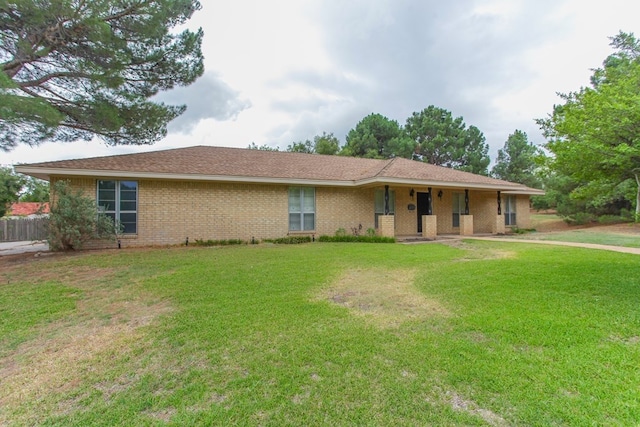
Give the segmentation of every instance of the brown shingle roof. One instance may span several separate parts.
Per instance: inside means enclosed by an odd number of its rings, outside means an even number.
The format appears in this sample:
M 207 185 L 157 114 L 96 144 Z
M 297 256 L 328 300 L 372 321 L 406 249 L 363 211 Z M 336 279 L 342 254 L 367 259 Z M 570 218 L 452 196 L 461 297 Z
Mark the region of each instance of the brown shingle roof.
M 416 185 L 423 183 L 442 184 L 494 188 L 509 190 L 524 190 L 528 188 L 521 185 L 442 167 L 400 158 L 385 160 L 298 153 L 280 152 L 207 146 L 192 147 L 141 153 L 20 165 L 16 169 L 20 172 L 39 176 L 56 175 L 86 175 L 99 176 L 103 174 L 110 176 L 116 174 L 128 177 L 154 176 L 175 179 L 213 179 L 231 181 L 235 180 L 250 181 L 276 180 L 309 181 L 355 185 L 393 180 Z

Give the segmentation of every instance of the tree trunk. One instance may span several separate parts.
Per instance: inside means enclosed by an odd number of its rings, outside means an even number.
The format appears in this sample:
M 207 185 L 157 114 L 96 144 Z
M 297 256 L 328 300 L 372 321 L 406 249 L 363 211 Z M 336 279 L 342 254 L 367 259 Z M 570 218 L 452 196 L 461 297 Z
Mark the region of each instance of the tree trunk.
M 638 173 L 637 174 L 636 172 L 635 177 L 637 184 L 636 202 L 635 219 L 636 222 L 640 222 L 640 177 Z

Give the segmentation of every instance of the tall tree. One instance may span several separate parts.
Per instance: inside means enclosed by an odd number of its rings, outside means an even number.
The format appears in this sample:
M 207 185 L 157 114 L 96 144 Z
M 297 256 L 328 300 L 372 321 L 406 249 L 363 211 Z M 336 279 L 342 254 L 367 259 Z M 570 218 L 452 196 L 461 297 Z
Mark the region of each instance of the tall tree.
M 109 145 L 126 144 L 150 144 L 165 136 L 167 123 L 185 110 L 185 106 L 170 106 L 148 100 L 160 91 L 170 89 L 177 85 L 188 85 L 203 73 L 203 59 L 201 51 L 202 30 L 176 32 L 175 28 L 185 23 L 200 6 L 198 0 L 129 0 L 125 1 L 43 0 L 0 1 L 0 106 L 0 149 L 8 151 L 21 142 L 34 145 L 46 140 L 67 141 L 100 137 Z
M 488 145 L 482 132 L 475 126 L 466 127 L 462 117 L 453 118 L 451 112 L 432 105 L 419 112 L 415 112 L 406 120 L 405 131 L 415 144 L 415 157 L 419 160 L 436 165 L 462 170 L 478 174 L 487 175 L 490 161 L 488 154 Z
M 266 144 L 259 146 L 253 142 L 247 146 L 247 148 L 252 150 L 271 151 L 279 151 L 279 147 L 273 147 Z
M 291 152 L 296 152 L 316 154 L 334 155 L 338 153 L 340 146 L 339 140 L 331 133 L 322 132 L 324 133 L 321 135 L 316 135 L 313 141 L 307 139 L 305 142 L 294 142 L 287 147 L 286 151 Z
M 349 156 L 371 158 L 380 158 L 378 159 L 397 157 L 411 158 L 413 151 L 413 143 L 404 133 L 398 122 L 381 115 L 372 113 L 364 118 L 347 134 L 345 145 L 339 154 Z
M 552 166 L 558 171 L 571 177 L 580 184 L 573 192 L 574 197 L 603 200 L 605 192 L 633 186 L 636 194 L 629 194 L 630 201 L 635 199 L 636 217 L 640 216 L 640 43 L 632 34 L 620 32 L 610 43 L 616 51 L 605 60 L 602 68 L 594 70 L 590 87 L 583 87 L 579 91 L 561 95 L 564 103 L 555 106 L 552 115 L 537 121 L 549 140 L 547 147 L 555 156 Z
M 18 201 L 20 193 L 24 184 L 24 180 L 21 176 L 14 173 L 12 168 L 4 167 L 0 167 L 0 217 L 3 217 L 6 213 L 11 204 Z
M 516 129 L 515 132 L 509 136 L 502 149 L 498 150 L 498 154 L 496 163 L 492 169 L 491 174 L 493 177 L 523 184 L 532 187 L 539 187 L 541 183 L 539 178 L 536 174 L 537 165 L 536 159 L 543 154 L 540 149 L 528 140 L 528 135 L 524 132 Z

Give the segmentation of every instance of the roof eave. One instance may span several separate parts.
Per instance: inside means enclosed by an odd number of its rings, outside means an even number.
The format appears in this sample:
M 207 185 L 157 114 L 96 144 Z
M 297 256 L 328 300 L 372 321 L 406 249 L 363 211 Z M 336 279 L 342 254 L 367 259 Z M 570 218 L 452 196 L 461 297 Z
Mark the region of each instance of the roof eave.
M 15 170 L 20 173 L 36 177 L 41 179 L 50 180 L 50 176 L 73 177 L 92 177 L 115 178 L 129 178 L 159 180 L 178 180 L 239 183 L 268 184 L 306 185 L 319 186 L 330 186 L 347 187 L 354 186 L 354 182 L 347 180 L 333 180 L 311 179 L 268 177 L 236 176 L 220 175 L 186 174 L 128 171 L 97 170 L 58 168 L 46 168 L 23 166 L 16 166 Z
M 384 177 L 374 177 L 376 178 L 365 179 L 357 181 L 357 186 L 363 186 L 375 184 L 389 184 L 438 187 L 440 188 L 457 189 L 464 188 L 469 189 L 508 192 L 512 192 L 512 194 L 527 194 L 519 191 L 533 190 L 526 188 L 499 184 L 473 183 L 446 181 L 434 180 L 407 179 Z
M 500 191 L 506 194 L 516 194 L 543 195 L 544 191 L 523 187 L 517 187 L 499 184 L 452 182 L 437 180 L 428 180 L 382 177 L 373 177 L 355 181 L 349 180 L 334 180 L 291 178 L 217 175 L 164 173 L 152 172 L 81 169 L 34 167 L 25 165 L 19 165 L 14 168 L 20 173 L 36 177 L 40 179 L 50 180 L 50 176 L 120 178 L 195 181 L 240 183 L 294 185 L 345 187 L 363 187 L 375 185 L 386 185 L 393 184 L 397 185 L 448 188 L 463 188 L 490 191 Z

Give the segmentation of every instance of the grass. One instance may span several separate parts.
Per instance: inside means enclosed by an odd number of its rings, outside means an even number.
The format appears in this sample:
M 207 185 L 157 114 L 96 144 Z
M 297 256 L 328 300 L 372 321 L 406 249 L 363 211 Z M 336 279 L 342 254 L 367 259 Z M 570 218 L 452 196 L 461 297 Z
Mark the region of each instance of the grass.
M 542 240 L 558 241 L 584 243 L 607 245 L 637 248 L 640 248 L 640 235 L 626 235 L 614 233 L 598 232 L 579 230 L 574 231 L 553 233 L 538 237 Z M 529 237 L 538 238 L 536 235 L 528 235 Z
M 110 251 L 36 261 L 2 269 L 0 278 L 0 333 L 21 338 L 0 342 L 0 425 L 477 425 L 634 425 L 640 417 L 640 311 L 640 264 L 637 256 L 573 248 L 475 241 L 453 247 L 439 244 L 389 245 L 317 243 L 291 246 L 256 246 Z

